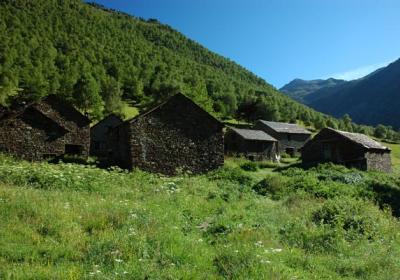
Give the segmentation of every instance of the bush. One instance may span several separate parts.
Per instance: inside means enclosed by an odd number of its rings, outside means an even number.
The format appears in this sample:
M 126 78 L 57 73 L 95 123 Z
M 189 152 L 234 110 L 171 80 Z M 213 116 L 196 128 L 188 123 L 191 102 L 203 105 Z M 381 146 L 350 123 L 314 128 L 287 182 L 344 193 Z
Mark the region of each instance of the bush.
M 288 193 L 285 177 L 281 176 L 273 175 L 268 175 L 267 177 L 255 185 L 253 186 L 253 190 L 259 194 L 262 195 L 266 196 L 270 195 L 272 199 L 281 199 L 284 195 Z
M 297 219 L 294 221 L 292 221 L 283 226 L 280 230 L 282 241 L 291 247 L 296 247 L 301 248 L 309 252 L 325 252 L 339 251 L 342 245 L 343 245 L 343 241 L 338 232 L 335 231 L 326 227 L 319 227 L 311 224 L 307 221 Z
M 347 240 L 353 240 L 361 238 L 374 239 L 380 236 L 380 231 L 385 225 L 385 218 L 375 206 L 368 202 L 361 200 L 347 198 L 341 198 L 339 199 L 329 200 L 320 208 L 313 212 L 312 217 L 313 222 L 318 225 L 327 225 L 333 229 L 343 232 Z
M 211 173 L 210 173 L 208 177 L 212 179 L 223 180 L 229 181 L 234 183 L 238 183 L 241 185 L 247 186 L 251 186 L 253 184 L 253 180 L 252 177 L 247 174 L 242 169 L 235 167 L 236 168 L 228 167 L 225 166 Z
M 391 182 L 387 179 L 379 178 L 369 180 L 368 185 L 372 192 L 375 199 L 381 207 L 387 206 L 385 205 L 390 206 L 394 215 L 398 217 L 400 216 L 400 190 L 399 185 L 395 182 Z
M 289 158 L 293 157 L 292 156 L 286 153 L 282 153 L 281 156 L 282 159 Z
M 258 170 L 258 164 L 255 162 L 248 161 L 250 162 L 246 162 L 240 165 L 240 168 L 246 171 L 250 171 L 254 172 Z
M 266 161 L 260 161 L 262 162 L 258 162 L 258 167 L 261 168 L 275 168 L 279 167 L 279 163 L 278 162 Z

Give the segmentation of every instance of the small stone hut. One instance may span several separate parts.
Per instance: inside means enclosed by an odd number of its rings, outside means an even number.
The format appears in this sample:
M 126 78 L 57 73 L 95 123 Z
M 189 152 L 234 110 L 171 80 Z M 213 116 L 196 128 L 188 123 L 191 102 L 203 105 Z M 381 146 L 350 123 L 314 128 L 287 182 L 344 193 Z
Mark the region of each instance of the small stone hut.
M 279 151 L 278 150 L 278 141 L 263 131 L 250 129 L 228 128 L 228 129 L 225 135 L 225 153 L 228 155 L 243 156 L 251 160 L 277 160 Z
M 391 172 L 391 158 L 390 156 L 391 150 L 363 134 L 346 132 L 337 130 L 330 128 L 324 128 L 311 140 L 302 148 L 301 153 L 302 162 L 306 165 L 313 165 L 324 162 L 331 162 L 344 165 L 348 167 L 354 167 L 363 170 L 374 170 L 387 172 Z
M 131 169 L 136 167 L 147 171 L 169 175 L 173 175 L 180 171 L 188 171 L 195 174 L 210 171 L 223 165 L 224 159 L 223 125 L 216 119 L 183 94 L 178 93 L 160 105 L 145 113 L 124 122 L 112 130 L 108 138 L 108 146 L 112 150 L 111 161 L 123 168 Z
M 90 155 L 100 157 L 107 157 L 110 152 L 107 147 L 107 135 L 111 130 L 119 125 L 123 122 L 121 118 L 114 114 L 110 114 L 102 120 L 93 126 L 90 130 L 90 137 L 91 141 L 90 148 Z
M 0 108 L 0 152 L 7 153 L 26 160 L 39 160 L 57 157 L 65 154 L 85 156 L 89 155 L 90 135 L 90 122 L 88 118 L 83 115 L 72 106 L 64 102 L 54 95 L 51 95 L 37 102 L 23 103 L 15 104 L 9 108 Z
M 255 125 L 255 129 L 262 130 L 274 138 L 278 140 L 279 144 L 279 149 L 280 153 L 286 153 L 293 156 L 298 152 L 311 137 L 311 132 L 300 126 L 296 124 L 258 120 Z

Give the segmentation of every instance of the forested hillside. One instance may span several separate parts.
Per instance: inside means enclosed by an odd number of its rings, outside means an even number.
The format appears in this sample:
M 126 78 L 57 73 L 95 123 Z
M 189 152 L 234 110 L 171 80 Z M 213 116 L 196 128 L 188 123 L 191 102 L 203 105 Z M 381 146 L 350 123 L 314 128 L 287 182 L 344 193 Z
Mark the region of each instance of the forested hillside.
M 0 70 L 1 102 L 5 102 L 8 96 L 18 93 L 27 98 L 37 98 L 50 93 L 56 93 L 71 101 L 83 111 L 87 111 L 94 117 L 100 117 L 103 113 L 120 111 L 121 99 L 133 101 L 140 107 L 162 100 L 165 96 L 181 90 L 189 95 L 207 109 L 225 117 L 240 115 L 244 118 L 262 117 L 272 119 L 292 120 L 305 115 L 304 119 L 316 120 L 322 116 L 314 112 L 282 95 L 269 84 L 237 64 L 208 50 L 169 27 L 161 24 L 156 20 L 143 20 L 93 4 L 86 4 L 77 0 L 55 1 L 57 0 L 15 1 L 1 1 L 0 12 Z
M 0 12 L 0 100 L 4 104 L 11 96 L 18 95 L 30 99 L 36 99 L 51 93 L 55 93 L 74 103 L 78 107 L 96 119 L 109 112 L 121 112 L 122 100 L 127 101 L 142 109 L 164 99 L 166 95 L 181 91 L 188 95 L 205 108 L 223 118 L 232 118 L 250 120 L 261 118 L 273 120 L 290 121 L 300 120 L 319 127 L 336 121 L 295 102 L 280 93 L 266 82 L 232 61 L 209 51 L 168 26 L 160 24 L 157 20 L 143 20 L 93 4 L 86 4 L 78 0 L 68 0 L 64 1 L 48 0 L 27 1 L 23 0 L 1 1 Z M 341 127 L 346 127 L 343 121 Z
M 0 3 L 0 103 L 4 105 L 14 98 L 36 99 L 52 93 L 62 96 L 94 119 L 98 119 L 111 112 L 122 113 L 124 105 L 129 104 L 143 110 L 154 104 L 162 101 L 168 96 L 180 91 L 192 98 L 207 110 L 221 118 L 252 121 L 259 118 L 292 122 L 301 121 L 318 129 L 326 126 L 365 133 L 372 134 L 373 128 L 354 124 L 347 118 L 337 120 L 332 117 L 324 115 L 294 101 L 281 93 L 262 79 L 230 60 L 212 52 L 168 26 L 160 23 L 156 19 L 144 20 L 94 4 L 89 4 L 76 0 L 37 0 L 33 1 L 19 0 L 5 0 Z M 391 132 L 390 138 L 399 136 Z

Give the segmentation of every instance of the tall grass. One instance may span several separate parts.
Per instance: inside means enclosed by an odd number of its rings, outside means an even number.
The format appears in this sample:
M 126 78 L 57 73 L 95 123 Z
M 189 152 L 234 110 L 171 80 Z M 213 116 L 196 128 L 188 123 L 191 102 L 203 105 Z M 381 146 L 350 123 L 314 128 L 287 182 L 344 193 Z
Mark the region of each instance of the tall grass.
M 364 173 L 333 166 L 324 166 L 308 171 L 293 168 L 269 174 L 261 184 L 254 172 L 248 172 L 228 162 L 227 166 L 209 174 L 200 176 L 180 176 L 169 178 L 139 171 L 127 172 L 118 169 L 102 170 L 94 167 L 68 164 L 29 163 L 0 157 L 0 279 L 341 279 L 400 279 L 400 246 L 399 223 L 386 208 L 381 211 L 378 194 L 368 182 L 381 179 L 379 174 Z M 384 184 L 397 184 L 396 178 L 389 177 Z

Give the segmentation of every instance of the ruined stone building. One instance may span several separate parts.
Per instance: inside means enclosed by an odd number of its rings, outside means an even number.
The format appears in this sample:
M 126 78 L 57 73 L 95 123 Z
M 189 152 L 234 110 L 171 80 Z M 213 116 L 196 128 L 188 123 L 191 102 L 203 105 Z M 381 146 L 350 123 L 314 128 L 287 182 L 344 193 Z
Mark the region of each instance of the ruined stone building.
M 89 119 L 83 115 L 72 106 L 67 104 L 55 96 L 49 96 L 37 102 L 15 104 L 9 108 L 0 108 L 0 152 L 7 153 L 26 160 L 39 160 L 56 157 L 66 154 L 85 156 L 89 155 L 90 136 Z
M 346 132 L 332 129 L 333 128 L 324 128 L 311 140 L 302 148 L 301 155 L 303 164 L 308 165 L 313 165 L 324 162 L 331 162 L 344 165 L 348 167 L 354 167 L 363 170 L 374 170 L 387 172 L 391 171 L 391 158 L 390 156 L 391 150 L 363 134 Z
M 279 152 L 278 147 L 278 141 L 274 138 L 263 131 L 250 129 L 228 128 L 228 129 L 225 135 L 225 153 L 228 155 L 243 156 L 251 160 L 277 160 Z
M 279 144 L 279 149 L 280 153 L 286 153 L 293 156 L 294 154 L 298 153 L 300 148 L 302 148 L 307 141 L 311 138 L 311 132 L 300 126 L 296 124 L 277 122 L 258 120 L 255 125 L 255 129 L 262 130 L 274 138 L 278 140 Z
M 131 169 L 136 167 L 147 171 L 171 175 L 175 174 L 179 171 L 188 171 L 194 173 L 203 173 L 222 166 L 224 162 L 224 152 L 223 125 L 216 119 L 183 94 L 176 94 L 165 102 L 149 111 L 125 122 L 115 128 L 109 133 L 108 146 L 112 151 L 111 160 L 122 167 Z
M 110 115 L 106 117 L 93 126 L 90 130 L 90 137 L 91 141 L 90 148 L 90 155 L 100 157 L 106 157 L 109 155 L 110 151 L 107 146 L 107 136 L 110 131 L 114 128 L 119 125 L 123 122 L 120 117 L 114 114 L 110 114 Z

